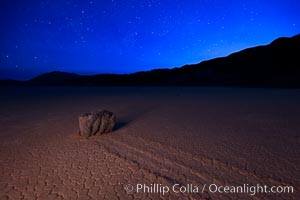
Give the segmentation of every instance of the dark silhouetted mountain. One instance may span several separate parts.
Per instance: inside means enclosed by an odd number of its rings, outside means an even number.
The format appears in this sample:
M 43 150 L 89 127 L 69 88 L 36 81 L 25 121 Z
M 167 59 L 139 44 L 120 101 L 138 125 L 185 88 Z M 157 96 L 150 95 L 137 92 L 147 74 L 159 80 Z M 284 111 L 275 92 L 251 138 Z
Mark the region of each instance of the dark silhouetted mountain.
M 38 76 L 30 80 L 31 85 L 32 84 L 41 85 L 64 85 L 69 82 L 75 82 L 79 80 L 80 77 L 81 76 L 74 73 L 61 72 L 57 71 L 52 71 L 54 72 L 45 73 Z
M 271 44 L 252 48 L 246 49 L 223 58 L 219 58 L 207 61 L 194 65 L 182 67 L 181 71 L 187 73 L 189 78 L 197 84 L 202 82 L 203 84 L 216 85 L 250 86 L 295 87 L 300 87 L 300 35 L 289 38 L 281 38 L 274 40 Z
M 26 83 L 24 81 L 10 80 L 0 80 L 0 86 L 22 86 Z
M 54 72 L 43 74 L 23 84 L 28 85 L 50 85 L 95 86 L 226 86 L 249 87 L 300 87 L 300 35 L 288 38 L 279 38 L 267 45 L 250 48 L 234 53 L 228 56 L 205 61 L 198 64 L 188 65 L 179 68 L 167 69 L 160 69 L 130 74 L 116 75 L 118 74 L 103 74 L 88 76 L 82 76 L 75 74 L 60 72 Z

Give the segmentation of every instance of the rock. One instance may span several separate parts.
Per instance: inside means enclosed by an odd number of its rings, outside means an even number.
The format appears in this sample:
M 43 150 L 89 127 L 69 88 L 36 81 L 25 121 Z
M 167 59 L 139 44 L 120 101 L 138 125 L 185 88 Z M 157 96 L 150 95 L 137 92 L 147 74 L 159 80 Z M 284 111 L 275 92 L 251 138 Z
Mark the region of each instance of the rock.
M 111 112 L 106 110 L 101 110 L 99 111 L 93 112 L 82 114 L 84 115 L 79 116 L 79 125 L 80 131 L 79 133 L 82 137 L 87 138 L 91 136 L 98 135 L 100 135 L 106 133 L 112 132 L 113 128 L 114 128 L 116 119 L 115 115 Z

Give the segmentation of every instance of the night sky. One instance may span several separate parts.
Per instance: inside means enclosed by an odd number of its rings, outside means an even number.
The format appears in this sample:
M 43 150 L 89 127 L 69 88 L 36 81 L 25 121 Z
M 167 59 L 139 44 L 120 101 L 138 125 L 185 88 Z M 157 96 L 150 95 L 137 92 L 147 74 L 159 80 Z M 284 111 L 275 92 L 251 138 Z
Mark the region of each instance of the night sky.
M 300 0 L 253 0 L 249 1 L 239 0 L 107 0 L 51 0 L 47 1 L 21 0 L 0 0 L 0 79 L 29 79 L 41 73 L 57 70 L 82 74 L 111 73 L 128 73 L 158 68 L 168 68 L 179 67 L 185 64 L 197 63 L 204 60 L 226 55 L 245 48 L 268 43 L 280 36 L 292 36 L 300 33 Z

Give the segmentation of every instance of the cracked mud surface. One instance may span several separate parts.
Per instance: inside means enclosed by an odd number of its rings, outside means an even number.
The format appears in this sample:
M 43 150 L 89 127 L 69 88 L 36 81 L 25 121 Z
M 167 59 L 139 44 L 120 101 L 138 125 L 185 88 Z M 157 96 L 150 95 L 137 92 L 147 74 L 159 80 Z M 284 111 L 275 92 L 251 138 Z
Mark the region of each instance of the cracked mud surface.
M 21 89 L 1 88 L 1 94 L 6 94 L 0 101 L 1 114 L 0 119 L 0 199 L 204 199 L 299 199 L 300 179 L 300 125 L 299 90 L 199 88 L 25 88 Z M 236 194 L 212 193 L 207 190 L 197 193 L 178 193 L 170 192 L 164 195 L 157 193 L 126 192 L 123 186 L 138 184 L 159 184 L 171 187 L 175 183 L 182 185 L 192 184 L 201 186 L 205 184 L 232 185 L 237 186 L 243 184 L 277 186 L 294 186 L 294 194 Z M 117 129 L 112 133 L 86 140 L 79 137 L 77 117 L 82 113 L 103 108 L 113 111 L 117 117 Z

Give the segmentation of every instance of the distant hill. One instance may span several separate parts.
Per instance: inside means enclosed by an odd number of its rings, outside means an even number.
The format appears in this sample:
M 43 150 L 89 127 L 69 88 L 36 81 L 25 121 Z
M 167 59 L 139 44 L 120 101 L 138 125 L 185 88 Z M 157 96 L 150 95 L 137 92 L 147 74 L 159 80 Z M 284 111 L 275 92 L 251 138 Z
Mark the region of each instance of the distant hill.
M 159 69 L 148 71 L 122 75 L 110 74 L 103 74 L 88 76 L 84 76 L 71 73 L 61 72 L 52 72 L 41 75 L 29 81 L 23 82 L 24 85 L 42 85 L 55 86 L 59 85 L 66 86 L 226 86 L 249 87 L 277 87 L 300 88 L 300 35 L 288 38 L 279 38 L 267 45 L 250 48 L 234 53 L 226 57 L 217 58 L 192 65 L 186 65 L 180 68 L 166 69 Z
M 183 67 L 180 69 L 183 73 L 187 73 L 189 78 L 197 84 L 201 83 L 205 84 L 242 86 L 281 87 L 300 87 L 300 35 L 295 36 L 290 38 L 278 38 L 268 45 L 249 48 L 222 58 L 218 58 L 211 60 L 202 62 L 198 64 Z
M 70 81 L 70 83 L 80 79 L 80 75 L 78 75 L 74 73 L 61 72 L 57 71 L 52 71 L 54 72 L 45 73 L 38 76 L 34 78 L 29 81 L 30 84 L 39 85 L 65 85 L 69 83 Z
M 0 80 L 0 86 L 22 86 L 26 83 L 23 81 L 9 80 Z

